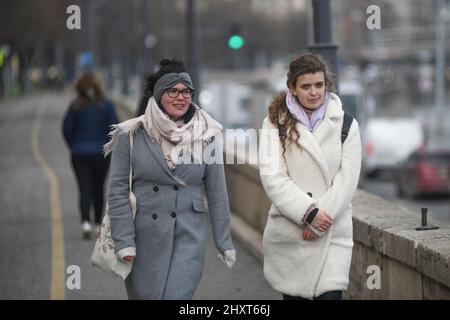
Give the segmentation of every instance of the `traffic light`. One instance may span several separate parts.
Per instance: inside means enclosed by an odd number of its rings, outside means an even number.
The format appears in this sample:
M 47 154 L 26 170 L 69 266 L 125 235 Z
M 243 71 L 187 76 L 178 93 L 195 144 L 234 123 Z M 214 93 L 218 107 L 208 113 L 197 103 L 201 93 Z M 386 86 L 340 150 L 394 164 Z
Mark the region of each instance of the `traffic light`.
M 243 47 L 245 43 L 245 41 L 243 37 L 241 32 L 241 28 L 237 25 L 232 25 L 230 31 L 230 35 L 229 35 L 227 43 L 230 48 L 234 50 L 237 50 Z

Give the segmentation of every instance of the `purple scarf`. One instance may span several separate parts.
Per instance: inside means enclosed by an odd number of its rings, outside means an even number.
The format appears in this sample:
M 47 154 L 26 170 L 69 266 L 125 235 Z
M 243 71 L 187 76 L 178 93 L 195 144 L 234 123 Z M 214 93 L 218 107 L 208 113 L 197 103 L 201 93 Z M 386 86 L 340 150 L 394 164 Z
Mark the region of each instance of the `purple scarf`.
M 290 112 L 300 123 L 304 125 L 312 132 L 316 129 L 325 116 L 326 107 L 328 103 L 331 95 L 326 91 L 325 96 L 320 106 L 316 110 L 312 112 L 311 117 L 308 117 L 308 115 L 304 108 L 300 105 L 295 96 L 294 97 L 289 90 L 286 96 L 286 104 Z

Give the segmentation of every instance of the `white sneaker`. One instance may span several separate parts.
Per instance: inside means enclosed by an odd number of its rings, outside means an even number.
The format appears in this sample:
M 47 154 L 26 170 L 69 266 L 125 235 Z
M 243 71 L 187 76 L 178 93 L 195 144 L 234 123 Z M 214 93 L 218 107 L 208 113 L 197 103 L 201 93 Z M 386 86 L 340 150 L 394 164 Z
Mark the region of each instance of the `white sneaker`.
M 91 236 L 92 227 L 90 223 L 88 221 L 84 221 L 81 228 L 83 233 L 83 238 L 85 239 L 89 239 Z

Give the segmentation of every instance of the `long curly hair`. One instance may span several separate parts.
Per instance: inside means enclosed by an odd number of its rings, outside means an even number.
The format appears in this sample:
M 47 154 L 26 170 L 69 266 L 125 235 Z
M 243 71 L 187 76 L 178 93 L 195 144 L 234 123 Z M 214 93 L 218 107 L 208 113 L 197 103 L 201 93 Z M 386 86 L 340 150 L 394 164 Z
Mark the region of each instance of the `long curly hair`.
M 286 104 L 286 92 L 281 92 L 274 98 L 269 107 L 269 119 L 279 130 L 279 134 L 283 149 L 283 159 L 285 156 L 287 144 L 288 145 L 295 143 L 298 148 L 301 148 L 299 142 L 300 134 L 296 128 L 297 120 L 289 111 Z M 326 64 L 320 56 L 309 52 L 305 52 L 297 56 L 291 61 L 287 75 L 287 81 L 286 83 L 288 88 L 295 88 L 299 76 L 306 74 L 320 72 L 324 72 L 325 83 L 327 91 L 333 91 L 333 83 L 331 79 L 331 75 Z

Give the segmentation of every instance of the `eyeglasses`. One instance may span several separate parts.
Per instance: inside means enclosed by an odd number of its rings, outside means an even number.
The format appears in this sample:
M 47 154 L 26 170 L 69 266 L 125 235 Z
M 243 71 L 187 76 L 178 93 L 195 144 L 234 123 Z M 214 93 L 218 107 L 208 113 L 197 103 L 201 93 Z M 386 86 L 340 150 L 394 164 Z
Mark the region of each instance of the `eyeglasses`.
M 179 90 L 175 88 L 174 88 L 167 89 L 167 93 L 170 98 L 177 98 L 181 92 L 184 98 L 187 99 L 191 98 L 193 93 L 193 90 L 189 89 Z

